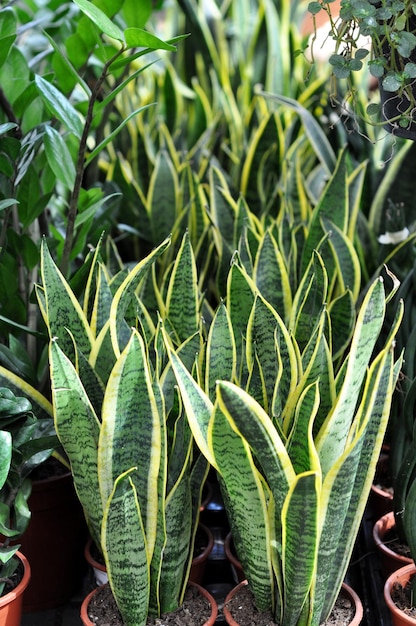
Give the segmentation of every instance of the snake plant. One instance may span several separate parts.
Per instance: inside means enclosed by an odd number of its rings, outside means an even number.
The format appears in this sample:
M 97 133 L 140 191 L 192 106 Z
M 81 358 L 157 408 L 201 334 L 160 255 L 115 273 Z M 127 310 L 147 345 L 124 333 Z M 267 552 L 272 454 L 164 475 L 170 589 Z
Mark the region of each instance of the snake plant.
M 181 603 L 187 584 L 203 484 L 208 466 L 205 458 L 194 450 L 193 439 L 178 396 L 171 385 L 166 385 L 168 363 L 160 333 L 160 325 L 144 307 L 135 294 L 141 283 L 145 282 L 151 266 L 169 245 L 167 240 L 132 269 L 110 276 L 97 249 L 86 263 L 88 270 L 87 285 L 82 306 L 55 263 L 44 243 L 41 252 L 41 270 L 42 284 L 37 290 L 39 303 L 51 337 L 49 353 L 53 409 L 56 432 L 69 459 L 76 489 L 93 538 L 104 556 L 111 588 L 126 626 L 143 626 L 148 617 L 175 610 Z M 159 309 L 163 314 L 173 343 L 185 359 L 192 363 L 199 350 L 199 304 L 195 269 L 189 246 L 189 239 L 185 237 L 163 294 L 159 292 Z
M 388 419 L 392 395 L 401 365 L 401 355 L 395 360 L 392 346 L 403 312 L 399 311 L 382 346 L 377 345 L 385 316 L 387 298 L 382 279 L 375 280 L 368 289 L 357 315 L 343 297 L 332 311 L 325 303 L 328 285 L 328 271 L 316 252 L 294 296 L 288 321 L 260 294 L 254 283 L 236 261 L 230 271 L 227 298 L 218 311 L 207 341 L 205 381 L 195 380 L 166 336 L 166 344 L 190 425 L 200 450 L 218 472 L 237 552 L 259 610 L 272 609 L 276 623 L 282 626 L 318 626 L 328 617 L 344 579 L 369 490 Z M 351 317 L 353 333 L 349 344 L 340 349 L 336 340 L 335 319 Z M 219 361 L 229 367 L 227 376 L 215 369 Z

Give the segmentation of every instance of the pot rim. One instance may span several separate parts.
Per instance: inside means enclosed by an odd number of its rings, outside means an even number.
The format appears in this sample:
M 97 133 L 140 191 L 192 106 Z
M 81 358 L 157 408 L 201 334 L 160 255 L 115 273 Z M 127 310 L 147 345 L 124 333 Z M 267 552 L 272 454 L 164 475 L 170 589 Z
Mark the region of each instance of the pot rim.
M 18 585 L 12 590 L 5 595 L 0 597 L 0 608 L 8 604 L 14 600 L 22 594 L 27 587 L 30 581 L 31 574 L 31 570 L 29 562 L 27 558 L 19 551 L 17 551 L 15 556 L 17 556 L 22 563 L 24 569 L 22 578 Z
M 416 574 L 416 567 L 414 562 L 398 569 L 389 576 L 386 581 L 384 586 L 383 593 L 385 601 L 391 613 L 395 613 L 399 615 L 404 624 L 415 626 L 416 622 L 415 618 L 409 616 L 397 607 L 391 596 L 391 590 L 395 582 L 403 583 L 408 581 L 412 574 Z
M 362 622 L 364 613 L 362 601 L 356 592 L 347 583 L 343 582 L 341 588 L 347 595 L 349 595 L 355 606 L 355 612 L 349 626 L 359 626 Z M 243 580 L 234 587 L 227 595 L 224 601 L 223 611 L 229 625 L 230 626 L 239 626 L 238 622 L 235 621 L 226 605 L 234 594 L 243 587 L 248 585 L 248 580 Z

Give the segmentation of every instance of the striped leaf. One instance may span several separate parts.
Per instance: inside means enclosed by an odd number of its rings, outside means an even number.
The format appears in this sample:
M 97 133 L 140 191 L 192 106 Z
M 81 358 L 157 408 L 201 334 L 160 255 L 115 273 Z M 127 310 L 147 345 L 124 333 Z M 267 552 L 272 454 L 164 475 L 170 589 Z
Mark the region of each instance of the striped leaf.
M 157 153 L 155 165 L 150 182 L 147 202 L 150 222 L 152 231 L 152 241 L 158 245 L 170 235 L 174 226 L 177 214 L 178 184 L 176 172 L 172 163 L 166 150 L 161 150 Z
M 227 417 L 248 443 L 261 467 L 269 487 L 273 495 L 278 511 L 282 508 L 290 485 L 294 479 L 295 473 L 286 449 L 270 418 L 258 403 L 253 400 L 250 395 L 230 382 L 220 381 L 218 384 L 217 395 L 220 409 Z
M 293 305 L 289 322 L 289 327 L 292 331 L 301 351 L 302 351 L 308 342 L 314 330 L 322 309 L 325 305 L 328 292 L 328 278 L 325 265 L 319 253 L 315 251 L 312 256 L 309 264 L 301 280 L 293 300 Z
M 261 240 L 254 267 L 254 280 L 260 292 L 263 296 L 274 308 L 285 321 L 288 318 L 292 303 L 290 284 L 288 274 L 288 269 L 284 258 L 280 252 L 276 242 L 272 236 L 270 230 L 267 230 Z
M 232 428 L 222 411 L 217 407 L 214 413 L 212 427 L 210 431 L 210 443 L 217 462 L 222 484 L 224 501 L 233 535 L 233 539 L 239 559 L 249 582 L 258 609 L 269 608 L 274 605 L 274 594 L 271 558 L 271 540 L 265 489 L 246 442 Z
M 332 221 L 342 232 L 346 232 L 349 214 L 348 205 L 348 196 L 346 166 L 346 152 L 345 150 L 340 153 L 335 170 L 329 182 L 325 187 L 317 205 L 314 209 L 309 226 L 309 230 L 303 251 L 302 262 L 303 271 L 305 271 L 313 254 L 324 234 L 321 224 L 321 218 L 326 217 Z
M 138 467 L 129 479 L 134 483 L 140 505 L 141 515 L 146 534 L 147 548 L 151 555 L 155 544 L 158 511 L 157 500 L 159 472 L 161 457 L 161 448 L 163 440 L 161 419 L 159 415 L 153 391 L 152 382 L 143 341 L 137 331 L 133 331 L 129 342 L 117 361 L 107 382 L 102 411 L 102 424 L 99 441 L 98 454 L 98 468 L 100 480 L 100 492 L 103 503 L 107 501 L 117 477 L 133 467 Z
M 164 252 L 169 245 L 170 240 L 166 239 L 156 248 L 133 268 L 133 269 L 127 276 L 117 290 L 112 301 L 109 320 L 111 340 L 113 345 L 114 353 L 118 357 L 130 338 L 130 332 L 125 323 L 125 314 L 134 296 L 135 291 L 146 273 L 159 256 Z
M 332 410 L 325 421 L 317 437 L 316 443 L 319 454 L 324 475 L 328 472 L 344 448 L 365 375 L 367 366 L 370 359 L 384 319 L 385 304 L 384 287 L 381 280 L 376 280 L 370 287 L 365 297 L 359 312 L 354 333 L 349 351 L 348 362 L 342 387 Z
M 102 529 L 101 541 L 109 582 L 125 625 L 130 626 L 145 626 L 148 615 L 149 593 L 149 559 L 145 533 L 141 517 L 139 504 L 136 491 L 131 477 L 136 471 L 129 470 L 117 478 L 106 505 Z
M 77 494 L 85 513 L 92 537 L 96 543 L 100 545 L 101 522 L 103 514 L 103 509 L 98 478 L 98 458 L 97 453 L 100 428 L 100 422 L 88 398 L 74 367 L 59 347 L 57 341 L 51 341 L 49 352 L 53 407 L 56 432 L 70 462 Z
M 245 337 L 247 325 L 253 306 L 255 299 L 256 287 L 249 274 L 235 262 L 231 266 L 227 281 L 227 306 L 234 335 L 237 362 L 236 367 L 237 376 L 241 379 L 241 372 L 242 366 L 245 361 L 243 337 Z
M 184 575 L 187 570 L 188 560 L 193 556 L 188 552 L 191 541 L 192 524 L 192 503 L 190 485 L 189 465 L 185 462 L 181 475 L 166 499 L 165 515 L 166 523 L 166 543 L 163 550 L 163 559 L 159 584 L 160 592 L 160 613 L 175 611 L 182 602 L 184 591 Z
M 166 299 L 166 314 L 175 331 L 179 343 L 183 342 L 197 331 L 199 324 L 198 295 L 197 282 L 197 272 L 194 257 L 189 237 L 186 233 L 182 241 L 170 278 Z
M 284 585 L 283 625 L 288 626 L 299 626 L 299 618 L 305 607 L 309 610 L 309 593 L 315 579 L 318 548 L 318 533 L 320 508 L 319 503 L 321 485 L 319 478 L 315 472 L 305 472 L 297 476 L 295 481 L 291 485 L 282 512 L 282 562 Z
M 53 408 L 51 402 L 36 389 L 26 381 L 15 374 L 11 371 L 0 365 L 0 387 L 5 387 L 11 390 L 15 395 L 26 397 L 30 402 L 34 413 L 38 419 L 51 418 L 53 417 Z
M 207 340 L 206 353 L 205 390 L 212 401 L 214 401 L 215 395 L 216 381 L 220 379 L 230 380 L 234 380 L 236 368 L 236 351 L 234 337 L 230 319 L 228 312 L 224 304 L 220 303 L 211 324 Z
M 180 359 L 170 345 L 165 333 L 165 344 L 168 352 L 171 365 L 175 375 L 189 423 L 196 443 L 202 453 L 213 467 L 216 467 L 216 462 L 208 443 L 208 429 L 213 407 L 213 405 L 209 398 L 203 391 L 183 364 Z
M 256 358 L 260 365 L 265 388 L 265 392 L 267 404 L 265 405 L 266 411 L 269 411 L 275 391 L 275 384 L 279 371 L 278 361 L 276 354 L 275 334 L 277 328 L 283 342 L 290 346 L 291 341 L 289 334 L 282 320 L 278 314 L 262 297 L 258 296 L 255 301 L 247 326 L 247 344 L 246 353 L 247 365 L 249 372 L 254 368 Z M 293 368 L 293 355 L 288 351 L 292 358 L 289 366 Z
M 350 291 L 346 291 L 340 296 L 331 301 L 328 307 L 328 311 L 330 319 L 332 346 L 332 354 L 334 361 L 344 353 L 345 348 L 349 345 L 354 328 L 355 318 L 355 307 L 352 295 Z
M 44 297 L 44 307 L 41 301 L 41 310 L 45 315 L 45 321 L 51 338 L 57 337 L 61 348 L 65 354 L 71 355 L 73 351 L 73 342 L 67 331 L 69 329 L 76 342 L 78 349 L 86 355 L 89 355 L 93 341 L 93 336 L 87 320 L 82 308 L 64 277 L 55 264 L 43 239 L 41 247 L 41 273 Z
M 363 396 L 355 422 L 361 425 L 358 429 L 352 428 L 352 440 L 345 452 L 345 459 L 356 444 L 360 453 L 353 487 L 335 556 L 330 565 L 331 569 L 328 580 L 327 593 L 321 618 L 328 615 L 335 600 L 334 586 L 340 586 L 348 566 L 355 541 L 367 501 L 384 437 L 389 417 L 392 398 L 400 366 L 401 359 L 395 364 L 390 343 L 380 354 L 371 366 L 368 374 Z M 334 493 L 341 487 L 341 482 L 338 475 L 339 463 L 327 477 L 326 485 L 334 484 Z M 348 471 L 344 473 L 347 484 L 351 481 L 352 474 L 348 475 Z M 324 562 L 323 571 L 328 572 L 328 567 Z M 330 509 L 336 516 L 336 507 Z
M 325 233 L 329 234 L 328 244 L 332 252 L 335 265 L 337 271 L 336 274 L 340 284 L 339 288 L 342 294 L 347 289 L 351 291 L 355 303 L 358 298 L 361 286 L 361 274 L 359 258 L 351 242 L 345 234 L 329 219 L 322 217 L 322 223 Z

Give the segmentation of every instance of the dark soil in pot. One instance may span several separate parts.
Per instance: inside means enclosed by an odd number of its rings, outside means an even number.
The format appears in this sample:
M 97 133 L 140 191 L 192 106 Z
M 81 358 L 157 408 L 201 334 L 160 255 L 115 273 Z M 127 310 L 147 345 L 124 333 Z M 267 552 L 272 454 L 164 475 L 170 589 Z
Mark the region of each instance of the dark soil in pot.
M 409 581 L 404 587 L 398 582 L 394 584 L 391 592 L 391 596 L 393 601 L 399 609 L 411 618 L 416 619 L 416 608 L 411 606 L 411 581 Z
M 259 612 L 255 606 L 252 594 L 247 586 L 243 586 L 238 592 L 227 604 L 231 613 L 240 626 L 279 626 L 273 619 L 271 611 Z M 329 619 L 320 626 L 348 626 L 354 616 L 354 608 L 349 599 L 340 596 L 336 603 Z
M 191 587 L 187 590 L 183 605 L 176 611 L 155 619 L 149 618 L 145 626 L 202 626 L 209 619 L 211 612 L 210 606 L 206 599 L 196 590 Z M 89 617 L 97 626 L 111 624 L 111 626 L 125 626 L 122 620 L 113 596 L 108 585 L 104 585 L 99 589 L 90 602 L 88 610 Z

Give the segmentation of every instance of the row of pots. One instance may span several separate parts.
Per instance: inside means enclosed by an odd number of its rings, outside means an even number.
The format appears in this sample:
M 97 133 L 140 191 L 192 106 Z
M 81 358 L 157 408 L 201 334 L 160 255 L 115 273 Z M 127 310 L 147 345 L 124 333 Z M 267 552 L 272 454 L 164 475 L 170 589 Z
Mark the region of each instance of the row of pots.
M 86 534 L 86 530 L 81 511 L 74 493 L 70 476 L 48 479 L 42 486 L 35 483 L 33 487 L 32 518 L 27 537 L 22 538 L 23 551 L 30 559 L 24 559 L 25 572 L 20 589 L 26 588 L 23 603 L 18 588 L 12 594 L 17 600 L 18 606 L 16 610 L 22 612 L 22 604 L 25 612 L 53 607 L 68 601 L 73 593 L 75 584 L 79 583 L 82 566 L 79 562 L 75 562 L 73 544 L 68 544 L 68 525 L 74 530 L 74 519 L 70 517 L 76 512 L 75 528 L 78 528 L 76 540 L 79 545 L 80 537 Z M 56 541 L 56 528 L 65 530 L 64 547 L 68 553 L 70 565 L 69 574 L 72 580 L 65 583 L 65 598 L 58 589 L 52 589 L 50 598 L 45 597 L 45 590 L 40 591 L 36 581 L 44 581 L 44 576 L 37 572 L 38 562 L 45 562 L 45 546 L 51 547 L 51 542 Z M 229 536 L 225 542 L 224 548 L 235 575 L 235 582 L 244 580 L 244 574 L 232 552 Z M 46 516 L 50 515 L 50 506 L 49 498 L 57 508 L 53 521 L 54 529 L 53 533 L 46 525 Z M 391 513 L 375 526 L 386 532 L 391 526 L 393 517 Z M 20 617 L 14 622 L 5 621 L 2 617 L 2 606 L 5 602 L 6 596 L 0 599 L 0 626 L 7 626 L 20 623 Z M 62 569 L 62 553 L 57 545 L 52 545 L 52 554 L 59 554 L 59 568 Z M 191 578 L 199 584 L 203 581 L 203 570 L 198 574 L 194 571 Z M 32 570 L 35 574 L 29 586 L 30 569 L 27 560 L 32 564 Z M 392 584 L 399 580 L 399 574 L 394 573 Z M 399 623 L 410 624 L 416 624 L 415 619 Z M 384 507 L 388 508 L 392 498 L 388 497 Z M 390 574 L 394 566 L 389 569 L 384 568 L 384 574 Z M 208 543 L 210 551 L 213 544 L 212 536 Z M 357 620 L 362 612 L 362 608 L 357 610 Z M 203 554 L 194 561 L 203 561 Z M 52 582 L 56 582 L 59 577 L 52 576 Z M 376 544 L 380 544 L 382 540 L 375 538 Z M 386 602 L 390 607 L 390 601 L 386 595 Z M 68 490 L 65 489 L 65 482 L 68 482 Z M 232 621 L 227 623 L 235 624 L 239 622 Z M 41 554 L 34 554 L 35 549 Z M 400 622 L 393 621 L 395 626 Z M 11 613 L 8 608 L 5 613 Z M 38 490 L 42 495 L 38 496 Z M 387 553 L 393 551 L 387 549 Z M 357 621 L 352 624 L 361 623 Z

